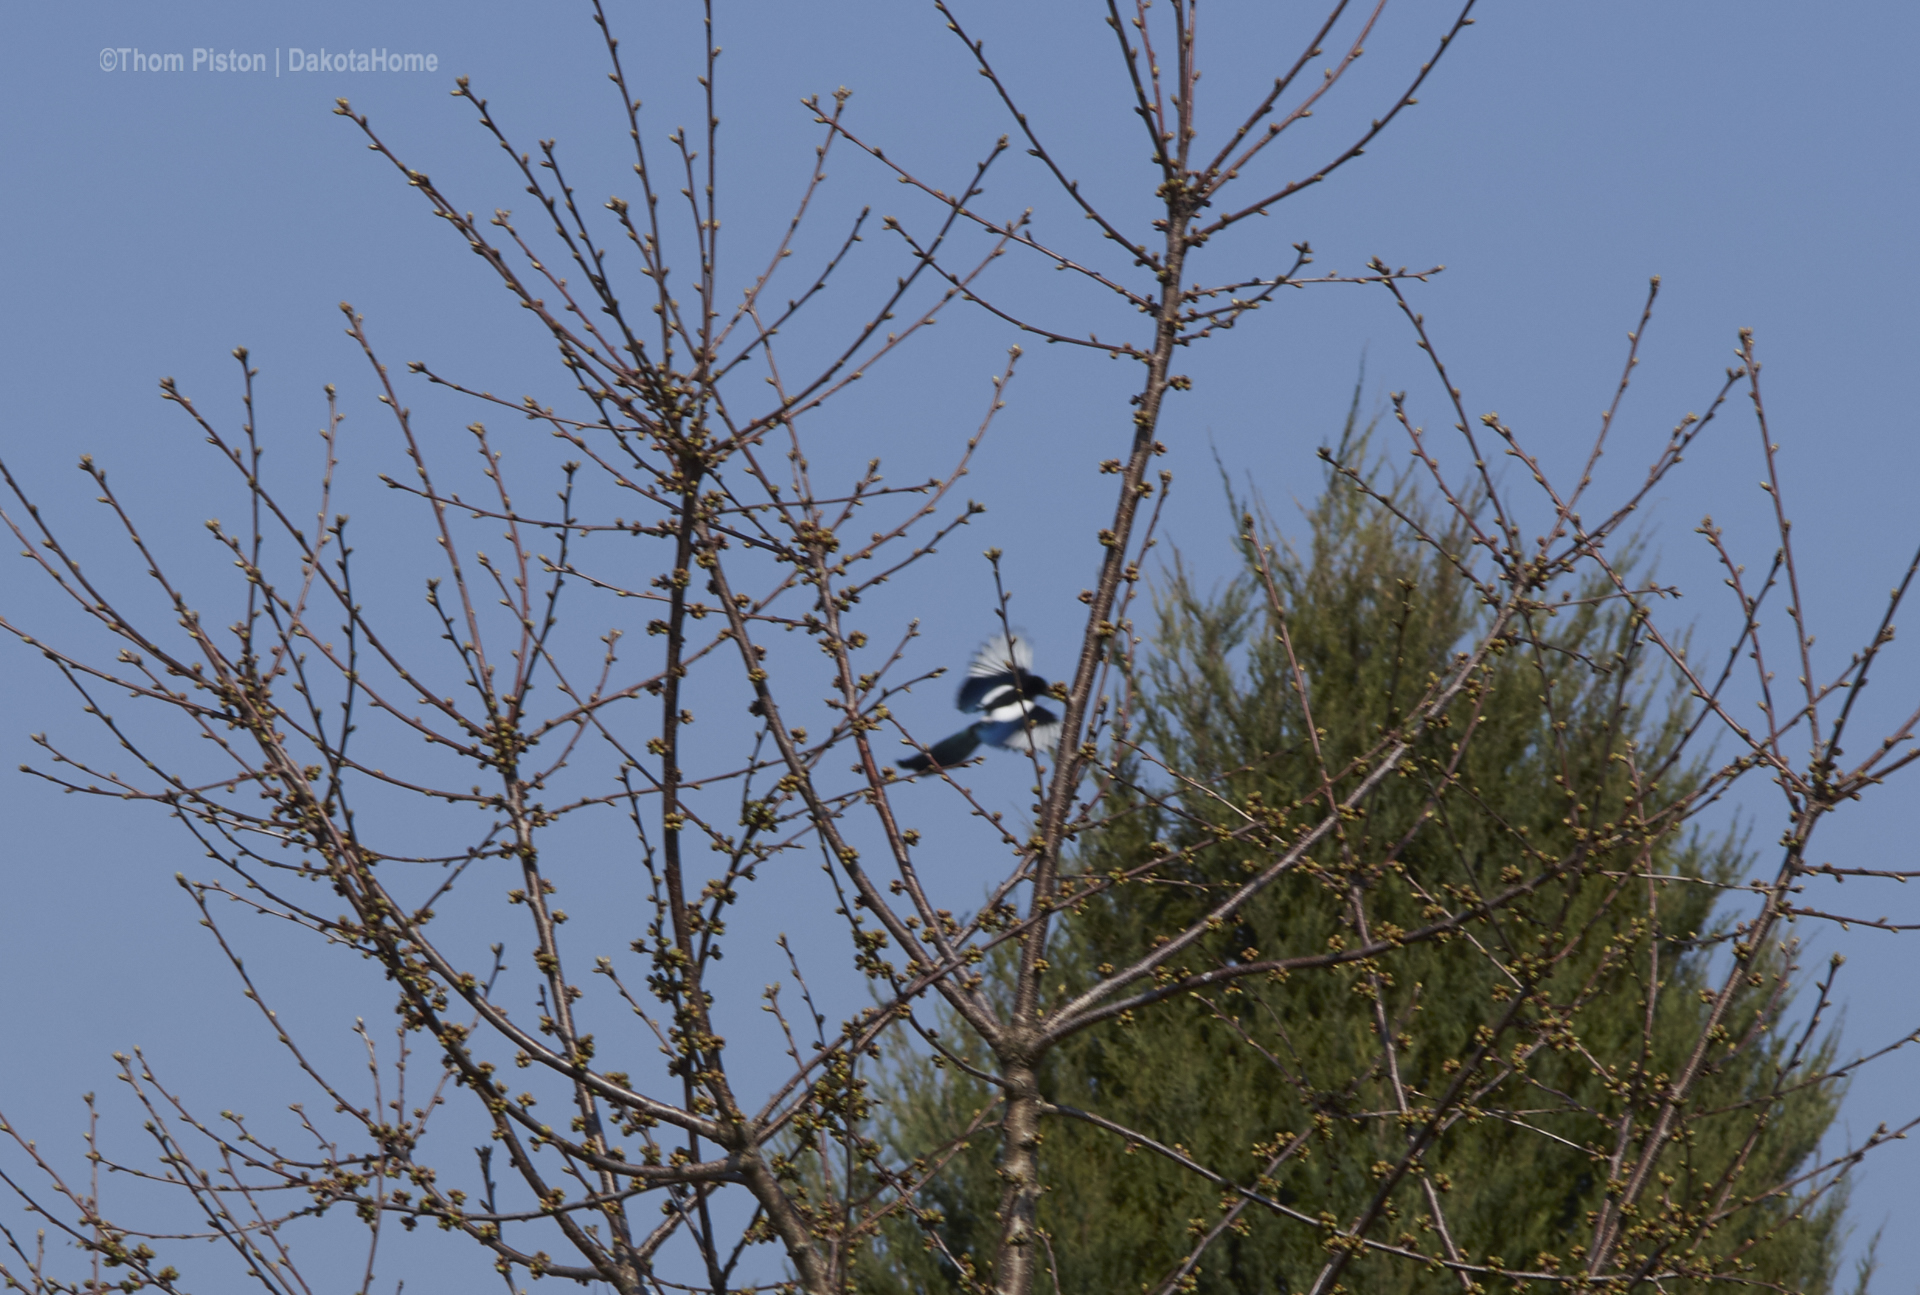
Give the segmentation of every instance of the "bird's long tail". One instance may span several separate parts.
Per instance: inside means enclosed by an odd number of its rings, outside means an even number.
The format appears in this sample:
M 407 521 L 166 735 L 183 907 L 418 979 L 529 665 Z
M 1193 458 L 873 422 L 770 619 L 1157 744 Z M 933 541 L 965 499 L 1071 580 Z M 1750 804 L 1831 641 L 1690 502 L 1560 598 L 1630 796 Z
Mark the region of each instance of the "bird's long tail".
M 937 764 L 942 767 L 952 767 L 963 761 L 975 751 L 980 743 L 980 737 L 971 726 L 942 740 L 924 753 L 919 753 L 899 761 L 899 766 L 913 773 L 923 772 Z

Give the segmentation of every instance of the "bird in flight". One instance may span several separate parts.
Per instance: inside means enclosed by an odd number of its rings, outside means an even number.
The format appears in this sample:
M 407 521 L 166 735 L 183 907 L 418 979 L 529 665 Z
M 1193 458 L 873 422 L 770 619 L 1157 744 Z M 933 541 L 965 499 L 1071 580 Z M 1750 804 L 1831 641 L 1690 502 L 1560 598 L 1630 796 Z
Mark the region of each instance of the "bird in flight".
M 1051 685 L 1032 672 L 1032 649 L 1023 637 L 1002 633 L 988 640 L 974 655 L 955 701 L 958 709 L 982 718 L 920 753 L 898 761 L 901 767 L 916 774 L 935 767 L 952 767 L 967 759 L 982 744 L 1022 752 L 1049 753 L 1058 742 L 1061 725 L 1058 716 L 1034 700 L 1046 694 Z

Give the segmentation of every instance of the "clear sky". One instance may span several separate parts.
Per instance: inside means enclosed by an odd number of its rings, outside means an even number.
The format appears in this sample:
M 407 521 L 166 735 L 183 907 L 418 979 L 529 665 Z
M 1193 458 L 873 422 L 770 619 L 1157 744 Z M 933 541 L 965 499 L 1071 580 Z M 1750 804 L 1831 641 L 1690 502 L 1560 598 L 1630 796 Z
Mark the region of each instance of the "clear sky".
M 1323 269 L 1359 270 L 1370 256 L 1446 272 L 1412 292 L 1474 411 L 1495 409 L 1559 467 L 1586 445 L 1614 381 L 1650 275 L 1664 276 L 1661 304 L 1600 490 L 1619 488 L 1678 418 L 1711 398 L 1742 326 L 1756 330 L 1822 646 L 1857 643 L 1920 536 L 1920 440 L 1913 404 L 1920 271 L 1911 252 L 1920 197 L 1920 103 L 1912 93 L 1920 9 L 1904 3 L 1488 1 L 1403 122 L 1329 183 L 1286 204 L 1228 261 L 1258 274 L 1284 267 L 1288 244 L 1309 239 Z M 271 444 L 309 455 L 327 381 L 339 384 L 358 479 L 385 465 L 373 388 L 335 309 L 349 299 L 394 361 L 421 358 L 503 393 L 555 388 L 550 352 L 454 236 L 330 108 L 346 95 L 408 159 L 473 211 L 526 203 L 501 157 L 447 90 L 464 73 L 525 145 L 556 136 L 585 196 L 625 189 L 622 132 L 586 8 L 570 4 L 80 1 L 12 8 L 0 56 L 5 325 L 0 361 L 0 453 L 83 530 L 94 523 L 74 458 L 92 452 L 189 553 L 199 521 L 222 511 L 209 460 L 154 386 L 166 374 L 223 417 L 237 409 L 231 347 L 251 347 Z M 54 1146 L 77 1149 L 78 1093 L 111 1088 L 110 1051 L 145 1044 L 208 1105 L 268 1104 L 286 1066 L 229 1012 L 240 1000 L 171 878 L 205 863 L 157 814 L 69 798 L 11 772 L 0 777 L 0 1107 Z M 745 0 L 720 14 L 733 261 L 722 272 L 744 285 L 803 173 L 815 133 L 800 97 L 852 87 L 852 125 L 950 186 L 1007 125 L 930 6 L 889 0 Z M 1446 424 L 1406 327 L 1377 288 L 1329 287 L 1289 294 L 1193 361 L 1195 388 L 1170 409 L 1171 535 L 1198 570 L 1225 573 L 1229 562 L 1212 454 L 1265 493 L 1283 518 L 1318 488 L 1312 449 L 1336 432 L 1364 357 L 1367 409 L 1403 387 L 1440 426 Z M 991 590 L 978 549 L 1004 548 L 1018 619 L 1063 660 L 1105 497 L 1086 490 L 1088 466 L 1125 444 L 1120 365 L 1033 345 L 966 488 L 990 508 L 926 587 L 890 605 L 925 620 L 921 665 L 957 664 L 986 628 Z M 1109 41 L 1089 0 L 1036 6 L 961 3 L 1078 177 L 1134 212 L 1146 170 L 1136 125 L 1121 115 Z M 976 421 L 1011 335 L 976 311 L 854 394 L 826 461 L 884 453 L 904 477 L 924 472 Z M 1770 554 L 1751 423 L 1733 419 L 1662 489 L 1646 525 L 1662 576 L 1688 589 L 1703 641 L 1717 642 L 1729 611 L 1693 526 L 1711 512 L 1756 566 Z M 1859 929 L 1808 936 L 1849 956 L 1844 1047 L 1869 1050 L 1920 1026 L 1915 954 L 1897 938 Z M 1450 15 L 1434 0 L 1394 0 L 1348 94 L 1282 160 L 1304 169 L 1423 58 Z M 1920 1156 L 1905 1142 L 1866 1166 L 1854 1196 L 1855 1243 L 1886 1224 L 1877 1292 L 1920 1289 Z M 692 114 L 686 6 L 612 5 L 658 143 Z M 30 651 L 0 642 L 0 769 L 34 758 L 28 733 L 81 731 L 75 699 Z M 1205 9 L 1213 128 L 1254 88 L 1280 32 L 1222 2 Z M 1862 866 L 1912 867 L 1912 778 L 1837 823 L 1823 857 Z M 1913 1111 L 1920 1061 L 1902 1054 L 1856 1081 L 1840 1123 L 1854 1137 Z M 928 209 L 850 154 L 835 159 L 819 237 L 861 203 L 924 221 Z M 436 72 L 286 71 L 292 49 L 432 53 Z M 54 638 L 72 622 L 19 561 L 0 568 L 0 608 Z M 1035 315 L 1107 309 L 1016 262 L 994 282 Z M 1018 156 L 988 188 L 1011 211 L 1038 201 L 1043 229 L 1078 236 Z M 1920 702 L 1920 667 L 1898 650 L 1873 699 L 1889 713 Z M 1852 911 L 1920 920 L 1920 902 L 1847 888 Z M 194 70 L 194 50 L 265 54 L 262 72 Z M 407 397 L 447 435 L 474 415 L 411 389 Z M 856 278 L 895 271 L 877 234 Z M 181 72 L 136 69 L 134 53 L 183 55 Z M 318 1009 L 326 995 L 295 977 L 287 992 Z

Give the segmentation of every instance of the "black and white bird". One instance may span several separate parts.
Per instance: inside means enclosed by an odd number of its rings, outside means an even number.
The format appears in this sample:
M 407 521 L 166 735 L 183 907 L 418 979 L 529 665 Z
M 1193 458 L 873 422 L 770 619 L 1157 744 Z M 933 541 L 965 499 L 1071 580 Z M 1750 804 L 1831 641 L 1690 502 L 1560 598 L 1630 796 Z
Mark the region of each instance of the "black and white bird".
M 1032 649 L 1019 635 L 999 634 L 988 640 L 974 655 L 955 701 L 959 711 L 979 714 L 981 718 L 927 750 L 899 761 L 901 767 L 918 774 L 936 766 L 949 768 L 967 759 L 982 744 L 1025 753 L 1049 753 L 1059 741 L 1060 718 L 1035 700 L 1047 693 L 1052 685 L 1032 672 Z

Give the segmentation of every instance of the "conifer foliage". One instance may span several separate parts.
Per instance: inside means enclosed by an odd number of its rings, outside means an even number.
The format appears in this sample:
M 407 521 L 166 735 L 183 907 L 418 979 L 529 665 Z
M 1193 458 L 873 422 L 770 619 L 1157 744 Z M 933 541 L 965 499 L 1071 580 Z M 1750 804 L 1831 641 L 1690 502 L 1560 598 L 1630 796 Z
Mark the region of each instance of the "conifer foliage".
M 1470 716 L 1424 735 L 1391 781 L 1289 875 L 1208 935 L 1194 966 L 1302 958 L 1392 940 L 1447 911 L 1486 909 L 1457 933 L 1360 958 L 1190 989 L 1067 1040 L 1052 1053 L 1041 1087 L 1057 1111 L 1040 1154 L 1047 1187 L 1040 1210 L 1060 1291 L 1296 1292 L 1326 1264 L 1330 1230 L 1374 1212 L 1388 1246 L 1354 1259 L 1346 1285 L 1367 1292 L 1456 1292 L 1463 1272 L 1399 1261 L 1424 1249 L 1478 1268 L 1562 1275 L 1579 1267 L 1617 1184 L 1617 1158 L 1708 1022 L 1707 968 L 1733 917 L 1719 897 L 1752 863 L 1736 834 L 1691 831 L 1673 809 L 1700 789 L 1701 770 L 1678 754 L 1690 711 L 1625 609 L 1592 591 L 1542 615 L 1537 634 L 1502 651 L 1476 679 Z M 1077 852 L 1084 876 L 1120 879 L 1064 930 L 1048 957 L 1067 992 L 1195 921 L 1267 862 L 1210 846 L 1254 816 L 1282 830 L 1351 790 L 1370 750 L 1485 625 L 1486 609 L 1441 554 L 1464 545 L 1404 478 L 1372 491 L 1332 473 L 1297 553 L 1237 504 L 1241 575 L 1209 595 L 1177 564 L 1159 589 L 1157 631 L 1142 671 L 1138 751 L 1110 826 Z M 1632 1217 L 1637 1244 L 1677 1244 L 1689 1263 L 1799 1293 L 1831 1288 L 1842 1196 L 1766 1190 L 1805 1164 L 1836 1112 L 1827 1044 L 1764 1028 L 1792 989 L 1777 951 L 1742 987 L 1675 1145 L 1658 1160 L 1659 1204 Z M 999 1189 L 991 1140 L 977 1136 L 928 1198 L 922 1221 L 948 1237 L 930 1248 L 896 1224 L 872 1291 L 960 1289 L 960 1270 L 946 1260 L 994 1232 Z M 905 1056 L 881 1091 L 899 1148 L 939 1144 L 968 1128 L 989 1094 L 961 1068 Z M 1381 1180 L 1419 1142 L 1418 1168 L 1383 1193 Z M 1526 893 L 1489 906 L 1524 878 Z M 1171 866 L 1140 869 L 1173 849 Z

